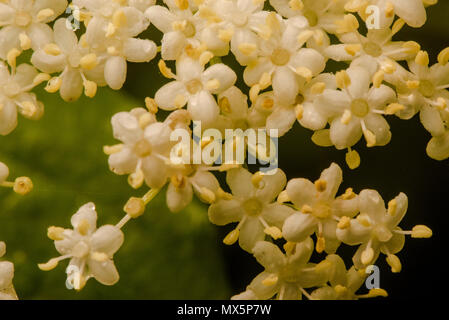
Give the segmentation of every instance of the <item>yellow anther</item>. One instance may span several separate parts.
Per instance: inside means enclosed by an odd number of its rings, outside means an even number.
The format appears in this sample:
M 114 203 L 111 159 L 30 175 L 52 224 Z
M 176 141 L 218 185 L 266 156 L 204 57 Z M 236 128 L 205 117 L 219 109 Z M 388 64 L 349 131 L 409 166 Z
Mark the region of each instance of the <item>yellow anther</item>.
M 438 58 L 438 62 L 443 66 L 447 64 L 449 60 L 449 47 L 447 47 L 439 53 Z
M 302 10 L 304 8 L 304 4 L 303 4 L 302 0 L 290 0 L 288 4 L 289 4 L 289 6 L 292 10 L 297 11 Z
M 371 224 L 368 218 L 365 216 L 361 214 L 359 215 L 358 215 L 356 219 L 357 219 L 357 220 L 362 226 L 366 227 L 370 227 L 371 225 Z
M 369 265 L 372 261 L 374 258 L 374 250 L 370 247 L 364 250 L 361 255 L 361 262 L 365 265 Z
M 57 258 L 53 258 L 46 263 L 40 264 L 38 264 L 39 269 L 43 271 L 49 271 L 57 267 L 59 260 Z
M 96 95 L 97 91 L 97 84 L 93 81 L 88 80 L 84 80 L 83 83 L 84 88 L 84 92 L 87 97 L 92 98 Z
M 214 56 L 214 54 L 213 53 L 209 51 L 205 51 L 200 55 L 199 62 L 203 65 L 205 65 L 210 62 L 210 61 Z
M 175 77 L 173 73 L 170 68 L 168 68 L 164 60 L 160 59 L 162 60 L 159 60 L 158 65 L 159 69 L 163 76 L 169 79 L 173 78 Z
M 416 56 L 415 61 L 418 65 L 425 66 L 427 67 L 429 64 L 429 56 L 427 52 L 420 50 Z
M 77 227 L 77 231 L 82 235 L 87 235 L 88 232 L 90 228 L 90 224 L 88 220 L 84 218 L 83 220 L 82 218 Z
M 257 49 L 257 47 L 255 44 L 249 43 L 241 43 L 238 47 L 238 49 L 243 55 L 248 56 L 252 55 Z
M 402 19 L 399 19 L 395 21 L 392 27 L 392 33 L 393 35 L 397 33 L 404 27 L 405 23 L 406 22 Z
M 311 88 L 310 89 L 311 94 L 315 94 L 315 95 L 323 93 L 326 88 L 326 84 L 323 82 L 318 82 L 314 84 L 313 84 Z
M 52 9 L 48 8 L 41 10 L 37 13 L 37 20 L 40 22 L 42 22 L 53 16 L 55 13 Z
M 419 89 L 420 85 L 420 81 L 418 80 L 408 80 L 406 83 L 407 88 L 410 89 Z
M 281 230 L 277 227 L 273 226 L 272 227 L 268 227 L 264 229 L 264 233 L 270 236 L 275 240 L 283 238 Z
M 400 111 L 405 110 L 405 106 L 401 105 L 403 104 L 395 103 L 391 103 L 393 104 L 388 105 L 386 109 L 385 110 L 385 114 L 390 115 L 392 115 Z
M 348 166 L 351 170 L 353 170 L 359 167 L 361 162 L 361 159 L 359 154 L 356 150 L 352 150 L 350 148 L 346 154 L 345 159 Z
M 402 48 L 406 49 L 406 52 L 412 54 L 417 54 L 421 49 L 421 45 L 418 43 L 414 41 L 408 41 L 402 44 Z
M 271 274 L 262 281 L 262 283 L 263 285 L 269 287 L 267 286 L 271 286 L 276 285 L 279 279 L 277 275 L 273 274 Z
M 305 67 L 299 67 L 295 70 L 298 75 L 302 77 L 307 81 L 309 82 L 312 79 L 313 75 L 312 71 L 309 68 Z
M 95 53 L 89 53 L 91 54 L 84 55 L 80 60 L 80 64 L 81 68 L 88 70 L 91 70 L 95 68 L 98 64 L 98 62 L 97 57 Z
M 388 254 L 386 260 L 387 262 L 391 268 L 391 271 L 394 273 L 398 273 L 401 271 L 402 267 L 401 261 L 400 260 L 397 256 L 393 254 Z
M 31 39 L 24 33 L 20 33 L 19 36 L 20 46 L 22 50 L 27 50 L 31 48 Z
M 396 213 L 397 207 L 397 203 L 396 199 L 391 199 L 393 200 L 389 201 L 388 205 L 388 209 L 387 211 L 390 216 L 394 216 Z
M 232 194 L 229 193 L 224 191 L 223 189 L 219 188 L 217 191 L 216 196 L 221 199 L 227 200 L 231 200 L 233 198 Z
M 354 193 L 352 188 L 348 188 L 344 191 L 346 192 L 340 197 L 344 200 L 349 200 L 354 198 L 355 196 L 356 198 L 356 194 Z
M 7 61 L 10 66 L 14 69 L 16 66 L 16 60 L 17 58 L 21 53 L 18 49 L 14 48 L 7 53 Z
M 48 238 L 55 241 L 63 240 L 64 238 L 64 234 L 63 236 L 64 230 L 64 228 L 52 226 L 48 228 L 47 233 Z
M 14 192 L 21 195 L 25 195 L 32 191 L 33 187 L 33 184 L 30 178 L 28 177 L 19 177 L 15 179 L 13 188 Z
M 384 289 L 378 288 L 373 288 L 375 289 L 371 289 L 368 294 L 359 296 L 361 298 L 366 298 L 383 297 L 387 297 L 388 295 L 388 294 Z
M 328 129 L 323 129 L 321 130 L 315 131 L 311 139 L 316 145 L 323 147 L 329 147 L 333 145 L 333 144 L 330 138 L 330 130 Z
M 395 13 L 395 9 L 393 3 L 392 3 L 389 1 L 388 1 L 385 6 L 385 16 L 388 18 L 394 17 Z
M 314 186 L 315 184 L 315 189 L 319 192 L 324 192 L 326 190 L 327 186 L 327 181 L 325 180 L 320 179 L 316 181 L 315 180 Z
M 376 144 L 376 138 L 375 134 L 371 131 L 367 129 L 365 130 L 363 130 L 363 132 L 367 145 L 367 147 L 374 147 Z
M 281 203 L 290 202 L 290 199 L 286 190 L 283 191 L 278 195 L 277 202 L 283 204 Z
M 428 238 L 432 237 L 433 232 L 432 231 L 430 228 L 424 225 L 415 225 L 417 226 L 413 227 L 411 235 L 412 238 Z
M 313 212 L 313 208 L 310 206 L 306 204 L 305 206 L 304 204 L 300 211 L 305 214 L 309 214 Z
M 299 121 L 303 119 L 304 111 L 304 106 L 301 104 L 297 104 L 299 105 L 296 105 L 295 109 L 296 119 Z
M 116 144 L 118 145 L 110 146 L 104 146 L 103 148 L 103 152 L 107 155 L 111 155 L 119 152 L 123 150 L 123 144 Z
M 221 41 L 226 42 L 230 42 L 234 34 L 234 31 L 231 29 L 221 29 L 223 30 L 219 30 L 218 36 Z
M 59 46 L 53 43 L 50 43 L 44 46 L 44 51 L 46 54 L 56 56 L 61 54 L 61 50 L 60 50 Z
M 139 217 L 144 214 L 144 213 L 146 206 L 142 198 L 132 197 L 127 201 L 123 209 L 126 214 L 135 219 Z
M 392 74 L 396 71 L 397 67 L 397 63 L 393 61 L 389 60 L 385 60 L 381 63 L 381 67 L 382 71 L 383 71 L 388 74 Z
M 118 28 L 127 24 L 127 18 L 124 11 L 122 9 L 118 9 L 120 10 L 115 11 L 112 18 L 112 22 L 115 27 Z
M 384 79 L 384 72 L 381 70 L 380 70 L 376 72 L 373 77 L 373 84 L 375 88 L 379 88 L 381 85 Z
M 146 97 L 145 100 L 145 106 L 150 113 L 155 114 L 158 112 L 158 107 L 154 99 L 149 97 Z
M 350 225 L 351 219 L 349 217 L 345 216 L 343 216 L 339 221 L 336 228 L 343 229 L 341 230 L 349 228 L 351 224 Z
M 351 80 L 349 76 L 345 70 L 344 70 L 336 73 L 336 83 L 338 88 L 342 89 L 346 88 L 351 85 Z
M 45 88 L 46 91 L 50 93 L 54 93 L 58 91 L 60 88 L 62 83 L 62 79 L 59 77 L 53 77 L 53 78 L 49 80 Z
M 316 248 L 315 248 L 318 253 L 322 253 L 325 249 L 325 238 L 323 237 L 318 237 L 317 240 L 316 244 Z
M 49 81 L 51 77 L 49 74 L 43 73 L 39 73 L 33 80 L 33 85 L 36 86 L 46 81 Z
M 239 231 L 238 229 L 234 229 L 224 238 L 223 243 L 227 245 L 233 245 L 238 240 L 239 236 Z
M 98 262 L 104 262 L 108 260 L 109 260 L 109 256 L 106 253 L 102 252 L 93 252 L 90 257 L 94 260 Z
M 214 203 L 216 201 L 216 197 L 215 193 L 211 190 L 205 187 L 202 187 L 200 191 L 200 198 L 207 203 L 210 204 Z
M 345 51 L 352 56 L 354 56 L 359 52 L 361 51 L 362 47 L 360 44 L 350 44 L 345 46 Z
M 295 248 L 296 246 L 297 245 L 293 242 L 287 241 L 289 242 L 286 242 L 283 246 L 284 249 L 287 254 L 291 254 Z
M 189 1 L 187 0 L 176 0 L 174 1 L 176 6 L 181 10 L 185 10 L 189 8 Z
M 350 110 L 348 109 L 346 109 L 343 114 L 340 121 L 341 121 L 342 124 L 348 125 L 350 122 L 352 118 L 352 114 Z

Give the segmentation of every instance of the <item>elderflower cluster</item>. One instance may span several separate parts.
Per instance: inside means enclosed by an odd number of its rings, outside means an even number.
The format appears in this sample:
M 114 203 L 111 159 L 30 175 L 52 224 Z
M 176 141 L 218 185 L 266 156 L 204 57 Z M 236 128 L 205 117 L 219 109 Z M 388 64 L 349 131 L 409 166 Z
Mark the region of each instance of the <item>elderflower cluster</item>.
M 65 101 L 75 101 L 83 94 L 93 99 L 100 85 L 120 90 L 127 78 L 127 62 L 142 63 L 158 58 L 159 71 L 167 80 L 152 97 L 145 97 L 145 106 L 118 113 L 111 118 L 113 135 L 119 144 L 104 147 L 111 172 L 128 176 L 128 182 L 135 190 L 144 186 L 151 189 L 142 197 L 133 197 L 124 205 L 125 217 L 115 225 L 96 227 L 97 214 L 93 203 L 85 204 L 71 219 L 73 230 L 50 226 L 48 234 L 60 256 L 38 266 L 43 270 L 52 270 L 61 260 L 69 259 L 67 285 L 80 291 L 90 277 L 106 285 L 113 285 L 120 278 L 112 258 L 125 239 L 121 230 L 127 222 L 142 215 L 152 199 L 165 187 L 167 206 L 172 212 L 182 211 L 192 200 L 194 194 L 208 206 L 209 222 L 220 226 L 237 223 L 223 241 L 227 246 L 237 243 L 265 268 L 236 299 L 302 299 L 354 299 L 387 295 L 385 290 L 373 289 L 367 294 L 357 294 L 367 275 L 365 270 L 384 254 L 392 272 L 400 272 L 402 266 L 397 254 L 403 249 L 406 234 L 416 238 L 429 238 L 433 233 L 427 226 L 419 225 L 406 232 L 398 226 L 407 211 L 408 199 L 402 192 L 386 205 L 377 190 L 362 190 L 357 194 L 350 188 L 339 194 L 343 171 L 335 162 L 314 182 L 301 178 L 288 180 L 282 169 L 251 173 L 243 162 L 231 161 L 214 165 L 217 155 L 212 162 L 195 161 L 190 149 L 216 146 L 216 138 L 206 134 L 209 129 L 265 132 L 267 139 L 280 139 L 297 124 L 312 131 L 312 141 L 320 146 L 346 150 L 346 163 L 351 170 L 359 167 L 362 161 L 354 146 L 363 139 L 368 147 L 386 146 L 392 138 L 388 120 L 393 116 L 407 121 L 417 115 L 431 136 L 426 153 L 435 160 L 449 159 L 449 47 L 440 52 L 436 63 L 432 65 L 428 54 L 417 42 L 396 40 L 396 34 L 405 26 L 419 28 L 427 21 L 426 8 L 438 0 L 73 0 L 70 4 L 65 0 L 5 0 L 0 2 L 0 134 L 7 135 L 17 126 L 17 111 L 27 118 L 39 119 L 44 107 L 31 90 L 42 83 L 50 94 L 58 92 Z M 0 185 L 13 187 L 16 192 L 25 194 L 33 187 L 29 178 L 18 178 L 14 183 L 6 181 L 9 169 L 0 162 Z M 267 151 L 259 144 L 235 137 L 218 147 L 238 149 L 240 144 L 260 160 Z M 355 251 L 350 268 L 336 252 L 342 244 L 355 247 Z M 160 43 L 138 37 L 152 25 L 162 34 Z M 189 134 L 189 147 L 180 147 L 171 137 L 181 130 Z M 82 26 L 73 29 L 70 18 L 60 16 L 68 7 Z M 334 74 L 326 68 L 333 61 L 345 63 L 345 67 Z M 22 53 L 29 50 L 32 54 L 29 64 L 16 64 Z M 226 172 L 227 190 L 214 175 L 215 171 Z M 313 251 L 327 255 L 321 261 L 311 262 Z M 233 58 L 240 67 L 239 72 L 226 63 Z M 170 113 L 166 118 L 158 117 L 159 108 Z M 173 154 L 189 159 L 181 163 L 174 160 Z M 200 137 L 194 133 L 196 123 L 201 123 Z

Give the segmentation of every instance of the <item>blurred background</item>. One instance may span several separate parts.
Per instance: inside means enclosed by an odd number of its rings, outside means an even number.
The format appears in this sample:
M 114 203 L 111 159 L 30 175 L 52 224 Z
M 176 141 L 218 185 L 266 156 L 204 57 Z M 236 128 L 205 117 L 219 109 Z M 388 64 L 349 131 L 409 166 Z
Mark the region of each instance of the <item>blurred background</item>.
M 99 224 L 115 224 L 123 215 L 122 207 L 130 196 L 142 196 L 146 190 L 133 190 L 127 185 L 126 178 L 114 175 L 109 170 L 102 146 L 117 143 L 113 140 L 110 119 L 113 114 L 143 105 L 143 99 L 154 94 L 166 80 L 158 73 L 156 60 L 147 64 L 130 64 L 126 88 L 118 93 L 108 89 L 100 89 L 95 99 L 81 98 L 78 102 L 67 104 L 56 95 L 48 94 L 40 88 L 36 90 L 39 99 L 45 103 L 46 113 L 40 121 L 34 122 L 21 118 L 17 129 L 9 136 L 0 138 L 0 160 L 9 166 L 11 179 L 20 176 L 31 176 L 36 189 L 24 198 L 4 188 L 0 188 L 0 239 L 7 244 L 7 259 L 15 263 L 15 287 L 20 299 L 225 299 L 244 290 L 247 284 L 262 270 L 253 257 L 236 246 L 229 247 L 222 245 L 222 239 L 233 227 L 218 228 L 208 223 L 207 206 L 195 202 L 181 213 L 172 214 L 165 207 L 165 191 L 150 203 L 144 216 L 127 224 L 124 229 L 126 242 L 114 257 L 121 277 L 119 283 L 112 287 L 105 287 L 91 279 L 80 293 L 65 288 L 65 261 L 51 272 L 41 272 L 36 265 L 58 255 L 52 242 L 46 236 L 47 227 L 51 225 L 70 227 L 70 216 L 82 205 L 90 201 L 96 204 Z M 407 230 L 418 224 L 426 224 L 434 230 L 432 239 L 407 239 L 405 248 L 398 255 L 403 263 L 403 271 L 393 275 L 382 256 L 377 263 L 381 270 L 381 287 L 387 290 L 393 299 L 430 298 L 446 278 L 442 270 L 447 239 L 449 206 L 449 161 L 437 162 L 427 157 L 425 149 L 430 136 L 422 127 L 417 117 L 406 122 L 390 116 L 389 121 L 393 135 L 392 142 L 386 147 L 367 149 L 363 142 L 356 146 L 362 158 L 361 167 L 353 171 L 345 166 L 345 152 L 315 146 L 310 139 L 312 132 L 295 125 L 294 129 L 280 140 L 279 164 L 289 178 L 304 177 L 314 180 L 334 161 L 344 169 L 344 180 L 341 191 L 351 186 L 358 192 L 365 188 L 377 189 L 387 202 L 402 191 L 409 196 L 409 210 L 400 227 Z M 428 23 L 421 29 L 404 28 L 396 39 L 418 41 L 435 62 L 438 52 L 449 45 L 449 0 L 440 0 L 439 4 L 428 9 Z M 349 258 L 355 249 L 342 246 L 338 253 Z M 145 36 L 160 39 L 160 35 L 151 28 Z M 233 64 L 232 59 L 224 58 L 225 62 Z

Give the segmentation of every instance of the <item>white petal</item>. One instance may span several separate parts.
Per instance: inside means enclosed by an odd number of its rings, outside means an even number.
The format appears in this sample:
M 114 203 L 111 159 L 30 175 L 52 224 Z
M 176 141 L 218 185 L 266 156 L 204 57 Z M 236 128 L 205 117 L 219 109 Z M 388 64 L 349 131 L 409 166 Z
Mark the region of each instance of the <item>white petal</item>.
M 92 252 L 99 252 L 104 253 L 111 257 L 122 245 L 124 241 L 124 234 L 120 229 L 115 226 L 111 225 L 104 225 L 95 231 L 90 240 L 91 248 Z
M 97 216 L 97 212 L 96 212 L 94 203 L 90 202 L 79 208 L 79 209 L 71 218 L 71 223 L 72 225 L 76 230 L 81 221 L 86 220 L 89 222 L 89 231 L 91 232 L 95 230 L 96 228 Z
M 176 213 L 182 210 L 192 201 L 193 193 L 192 187 L 190 183 L 187 183 L 183 186 L 179 188 L 175 187 L 171 182 L 168 187 L 166 196 L 167 206 L 171 212 L 175 212 Z
M 316 190 L 315 185 L 310 181 L 306 179 L 301 178 L 297 178 L 289 181 L 286 188 L 287 193 L 289 198 L 294 204 L 297 208 L 301 209 L 305 205 L 311 205 L 315 202 Z
M 118 272 L 112 260 L 108 260 L 103 262 L 99 262 L 94 260 L 89 260 L 88 265 L 89 271 L 95 279 L 99 282 L 104 285 L 112 285 L 118 282 L 119 278 Z
M 429 142 L 426 149 L 428 155 L 432 158 L 440 161 L 449 158 L 449 131 L 447 131 L 442 135 L 437 137 L 433 137 Z
M 237 79 L 235 72 L 229 67 L 224 64 L 215 64 L 205 70 L 202 77 L 204 83 L 210 80 L 218 80 L 220 85 L 219 88 L 210 91 L 211 93 L 216 94 L 220 93 L 224 91 L 234 85 Z
M 38 50 L 33 53 L 31 60 L 32 64 L 41 71 L 49 74 L 63 71 L 63 70 L 67 64 L 67 57 L 63 54 L 61 54 L 56 56 L 47 54 L 42 50 Z
M 445 132 L 445 128 L 444 123 L 441 117 L 440 113 L 437 108 L 433 107 L 431 107 L 426 104 L 422 108 L 421 112 L 420 113 L 420 118 L 421 122 L 427 131 L 428 131 L 434 136 L 439 136 L 444 134 Z
M 340 116 L 331 122 L 330 131 L 330 136 L 332 143 L 334 143 L 335 147 L 340 150 L 350 147 L 356 144 L 360 139 L 362 135 L 362 131 L 360 121 L 361 120 L 353 118 L 348 124 L 343 124 Z
M 239 240 L 239 244 L 242 249 L 246 251 L 251 252 L 258 241 L 263 241 L 265 237 L 264 228 L 260 221 L 257 217 L 248 217 L 242 225 L 240 231 Z
M 278 67 L 273 75 L 272 84 L 273 90 L 276 97 L 279 102 L 286 105 L 290 105 L 294 104 L 299 90 L 299 85 L 296 74 L 292 70 L 287 67 Z
M 393 4 L 395 9 L 395 13 L 401 18 L 409 25 L 412 27 L 418 28 L 424 25 L 426 21 L 426 11 L 423 4 L 422 0 L 391 0 Z
M 312 214 L 295 213 L 286 219 L 284 225 L 282 229 L 282 233 L 284 237 L 287 241 L 298 242 L 304 241 L 306 239 L 315 232 L 318 222 L 316 218 Z
M 183 106 L 184 105 L 178 105 L 175 103 L 180 97 L 184 97 L 183 101 L 185 101 L 184 106 L 187 101 L 188 94 L 186 90 L 185 86 L 182 82 L 178 81 L 173 81 L 161 87 L 156 93 L 155 96 L 155 100 L 157 104 L 160 108 L 164 110 L 171 111 Z
M 176 60 L 182 53 L 187 43 L 185 36 L 180 32 L 175 31 L 173 32 L 169 32 L 165 33 L 162 39 L 161 44 L 161 53 L 162 59 L 169 61 L 170 60 Z
M 191 116 L 192 120 L 198 121 L 202 121 L 205 126 L 214 122 L 217 118 L 220 112 L 220 110 L 214 98 L 208 91 L 203 90 L 189 99 L 187 109 Z
M 261 242 L 257 242 L 252 251 L 253 254 L 257 261 L 264 267 L 266 271 L 271 272 L 278 272 L 282 267 L 285 264 L 286 260 L 284 255 L 281 251 L 278 246 L 272 243 L 264 241 L 259 241 Z
M 244 199 L 247 198 L 252 197 L 254 193 L 254 187 L 251 181 L 252 174 L 245 169 L 241 168 L 235 168 L 237 169 L 232 169 L 228 171 L 226 177 L 226 181 L 231 190 L 233 195 L 237 196 Z
M 104 73 L 105 79 L 107 83 L 113 90 L 117 90 L 121 89 L 123 85 L 126 80 L 127 70 L 127 65 L 126 61 L 123 57 L 115 56 L 111 57 L 106 61 Z
M 221 226 L 226 225 L 230 223 L 240 221 L 244 213 L 241 206 L 241 202 L 233 199 L 231 200 L 220 200 L 214 203 L 209 207 L 208 212 L 209 219 L 211 223 Z
M 128 38 L 124 43 L 123 53 L 126 57 L 128 61 L 133 62 L 148 62 L 156 56 L 157 52 L 157 48 L 154 42 L 150 40 L 133 38 Z
M 83 92 L 83 81 L 78 69 L 69 69 L 62 78 L 62 83 L 60 89 L 60 95 L 64 100 L 69 102 L 77 100 L 81 96 Z

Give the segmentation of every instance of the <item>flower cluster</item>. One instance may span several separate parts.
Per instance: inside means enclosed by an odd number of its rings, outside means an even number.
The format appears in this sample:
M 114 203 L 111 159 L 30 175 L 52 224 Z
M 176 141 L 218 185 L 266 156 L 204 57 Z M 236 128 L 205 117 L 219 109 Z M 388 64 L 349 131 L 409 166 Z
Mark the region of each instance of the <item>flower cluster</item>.
M 43 105 L 30 90 L 45 81 L 45 91 L 60 94 L 65 101 L 74 101 L 84 94 L 94 98 L 100 85 L 120 90 L 127 79 L 127 62 L 148 62 L 158 56 L 159 71 L 168 81 L 151 97 L 145 97 L 145 107 L 115 114 L 111 120 L 114 137 L 121 143 L 104 147 L 111 171 L 119 175 L 128 175 L 128 182 L 135 190 L 145 185 L 151 189 L 142 197 L 132 197 L 124 207 L 126 215 L 116 226 L 109 225 L 96 229 L 97 216 L 93 203 L 85 204 L 71 219 L 73 230 L 50 226 L 48 233 L 61 256 L 39 266 L 44 270 L 51 270 L 63 259 L 69 258 L 68 284 L 79 291 L 91 277 L 106 285 L 115 284 L 119 276 L 111 258 L 125 240 L 121 228 L 130 220 L 143 214 L 148 203 L 166 186 L 167 207 L 174 212 L 181 211 L 191 202 L 194 194 L 209 206 L 208 217 L 216 225 L 238 224 L 223 240 L 228 246 L 238 242 L 242 249 L 252 254 L 266 269 L 236 298 L 267 299 L 275 296 L 280 299 L 352 299 L 385 295 L 385 290 L 375 289 L 364 295 L 356 294 L 366 278 L 365 269 L 384 253 L 393 273 L 401 271 L 401 263 L 396 254 L 403 248 L 405 235 L 420 238 L 430 237 L 432 233 L 428 227 L 419 225 L 406 232 L 397 227 L 407 211 L 407 196 L 401 193 L 386 205 L 377 191 L 364 189 L 357 194 L 351 188 L 339 195 L 343 173 L 339 165 L 333 164 L 314 182 L 304 179 L 288 179 L 282 170 L 250 173 L 244 164 L 233 161 L 217 165 L 201 162 L 180 163 L 173 161 L 173 154 L 181 156 L 191 152 L 178 146 L 171 136 L 180 129 L 187 132 L 192 146 L 208 147 L 216 140 L 206 134 L 198 140 L 191 122 L 201 122 L 201 134 L 209 129 L 260 130 L 277 139 L 289 132 L 296 123 L 313 131 L 312 140 L 315 144 L 347 151 L 346 161 L 349 168 L 356 169 L 362 160 L 354 147 L 363 137 L 368 147 L 386 146 L 392 138 L 388 118 L 395 117 L 406 120 L 418 115 L 424 127 L 432 136 L 427 148 L 428 155 L 437 160 L 449 159 L 449 47 L 439 53 L 437 62 L 431 66 L 428 53 L 415 41 L 399 41 L 393 38 L 404 26 L 421 27 L 427 20 L 425 6 L 437 4 L 436 0 L 136 0 L 73 0 L 70 5 L 64 0 L 7 0 L 0 3 L 0 134 L 8 135 L 17 126 L 17 112 L 36 120 L 43 114 Z M 24 177 L 13 183 L 5 182 L 9 170 L 0 162 L 0 185 L 29 190 L 31 182 Z M 336 253 L 341 244 L 358 246 L 349 269 Z M 162 33 L 160 47 L 152 40 L 138 37 L 152 25 Z M 226 64 L 224 57 L 234 58 L 243 71 L 240 88 L 236 71 Z M 225 172 L 230 193 L 221 187 L 213 171 Z M 30 64 L 17 65 L 17 58 L 26 50 L 32 50 Z M 245 147 L 263 159 L 263 148 L 243 140 Z M 342 62 L 346 66 L 337 72 L 326 70 L 330 61 Z M 309 261 L 314 251 L 328 254 L 319 264 Z M 157 117 L 159 108 L 170 113 L 163 121 Z M 68 7 L 73 19 L 59 17 Z M 239 141 L 235 138 L 230 143 L 237 150 Z M 73 29 L 72 19 L 82 25 Z

